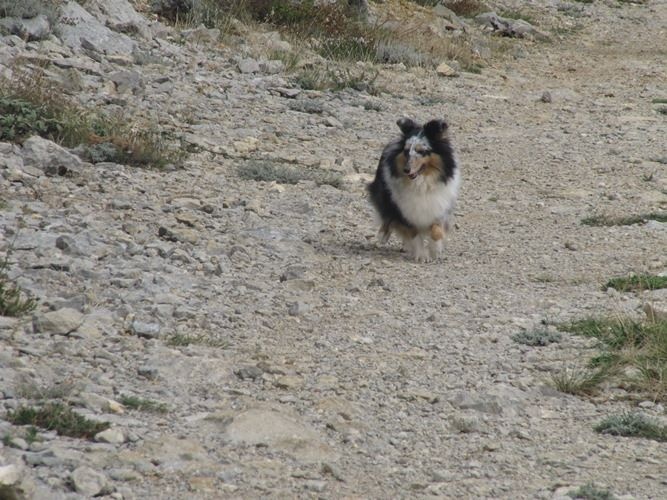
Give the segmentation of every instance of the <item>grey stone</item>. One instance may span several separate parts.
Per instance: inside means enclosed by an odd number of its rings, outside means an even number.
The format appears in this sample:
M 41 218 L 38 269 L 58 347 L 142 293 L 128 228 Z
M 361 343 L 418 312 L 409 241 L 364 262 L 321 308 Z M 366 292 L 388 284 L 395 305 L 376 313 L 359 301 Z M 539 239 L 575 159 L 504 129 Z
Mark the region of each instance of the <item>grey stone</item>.
M 69 1 L 61 7 L 57 33 L 65 45 L 75 50 L 80 49 L 84 45 L 90 50 L 103 54 L 124 55 L 132 53 L 136 47 L 136 42 L 124 34 L 114 32 L 105 26 L 75 1 Z
M 201 25 L 196 28 L 183 30 L 180 34 L 188 41 L 197 44 L 202 43 L 206 43 L 208 44 L 217 42 L 220 37 L 220 33 L 221 33 L 219 29 L 211 29 L 207 28 L 203 25 Z
M 134 320 L 131 325 L 131 329 L 132 333 L 140 337 L 149 339 L 154 338 L 159 338 L 161 330 L 160 324 L 152 322 L 145 322 L 137 320 Z
M 70 477 L 74 490 L 79 493 L 88 497 L 93 497 L 108 492 L 107 479 L 105 475 L 86 466 L 76 468 L 72 473 Z
M 539 30 L 525 20 L 504 18 L 498 15 L 494 12 L 487 12 L 477 15 L 474 19 L 476 23 L 492 29 L 493 31 L 505 36 L 521 38 L 528 36 L 545 41 L 549 39 L 549 35 L 543 31 Z
M 143 81 L 141 76 L 137 71 L 131 70 L 125 70 L 112 73 L 108 77 L 115 84 L 117 92 L 122 94 L 127 92 L 134 93 L 143 88 Z
M 502 407 L 496 398 L 492 396 L 481 396 L 466 392 L 459 392 L 450 398 L 449 397 L 449 402 L 454 406 L 461 409 L 470 409 L 485 413 L 498 415 L 502 413 Z
M 262 369 L 256 366 L 247 366 L 234 370 L 234 372 L 240 379 L 245 380 L 249 379 L 253 380 L 261 377 L 264 373 Z
M 238 444 L 264 445 L 277 450 L 286 452 L 305 462 L 316 462 L 331 459 L 333 454 L 332 450 L 322 442 L 320 436 L 315 430 L 291 417 L 272 410 L 252 409 L 236 415 L 225 428 L 225 436 L 231 443 Z
M 22 468 L 17 465 L 12 464 L 8 465 L 4 465 L 0 466 L 0 485 L 5 486 L 12 486 L 18 483 L 23 475 Z
M 110 428 L 96 434 L 94 437 L 95 441 L 105 443 L 114 444 L 118 445 L 123 443 L 126 441 L 126 437 L 124 433 L 120 430 L 115 428 Z
M 199 241 L 199 234 L 196 230 L 185 228 L 169 228 L 162 226 L 158 228 L 158 236 L 163 239 L 169 241 L 177 242 L 177 241 L 195 244 Z
M 75 241 L 72 237 L 66 235 L 62 235 L 57 238 L 54 245 L 64 253 L 70 255 L 78 256 L 83 255 L 82 251 L 78 247 Z
M 34 17 L 26 19 L 18 18 L 8 18 L 0 19 L 0 27 L 3 27 L 13 34 L 24 40 L 29 41 L 43 40 L 51 34 L 51 27 L 48 19 L 44 14 L 40 14 Z
M 324 491 L 327 486 L 327 482 L 323 480 L 308 480 L 304 483 L 304 487 L 306 490 L 320 493 Z
M 297 301 L 292 303 L 288 305 L 288 314 L 292 316 L 299 316 L 304 314 L 312 310 L 312 306 L 305 302 L 301 301 Z
M 58 310 L 36 315 L 33 319 L 33 328 L 35 332 L 62 335 L 66 335 L 77 329 L 84 322 L 84 315 L 76 310 L 68 308 L 63 308 Z
M 148 379 L 156 379 L 158 376 L 158 370 L 157 368 L 152 366 L 145 365 L 137 368 L 137 374 Z
M 38 136 L 32 136 L 24 142 L 22 152 L 24 164 L 38 168 L 49 174 L 56 173 L 60 175 L 68 171 L 72 170 L 76 171 L 82 167 L 83 163 L 80 158 L 72 154 L 57 144 L 51 141 Z
M 87 0 L 85 5 L 89 12 L 95 16 L 99 21 L 112 30 L 123 33 L 131 34 L 138 34 L 147 39 L 152 38 L 152 33 L 148 21 L 134 9 L 128 0 Z
M 259 73 L 261 70 L 260 65 L 258 61 L 254 59 L 247 58 L 239 61 L 238 64 L 238 68 L 240 72 L 245 74 L 250 73 Z
M 132 469 L 126 468 L 118 468 L 116 469 L 112 469 L 108 471 L 109 478 L 115 481 L 129 482 L 134 481 L 138 481 L 141 479 L 141 475 L 136 471 Z
M 283 71 L 285 67 L 284 63 L 280 60 L 270 60 L 268 61 L 263 61 L 259 63 L 260 69 L 262 73 L 270 75 L 277 74 Z

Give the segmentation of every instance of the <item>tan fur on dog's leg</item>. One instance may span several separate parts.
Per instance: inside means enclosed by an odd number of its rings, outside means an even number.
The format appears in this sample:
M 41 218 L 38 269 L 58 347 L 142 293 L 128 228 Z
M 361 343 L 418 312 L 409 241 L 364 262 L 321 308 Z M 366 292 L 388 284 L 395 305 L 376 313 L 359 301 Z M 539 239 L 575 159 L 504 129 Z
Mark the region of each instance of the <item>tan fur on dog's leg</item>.
M 434 241 L 438 241 L 443 239 L 445 235 L 445 231 L 444 226 L 438 223 L 436 224 L 431 225 L 430 230 L 430 235 L 432 240 Z

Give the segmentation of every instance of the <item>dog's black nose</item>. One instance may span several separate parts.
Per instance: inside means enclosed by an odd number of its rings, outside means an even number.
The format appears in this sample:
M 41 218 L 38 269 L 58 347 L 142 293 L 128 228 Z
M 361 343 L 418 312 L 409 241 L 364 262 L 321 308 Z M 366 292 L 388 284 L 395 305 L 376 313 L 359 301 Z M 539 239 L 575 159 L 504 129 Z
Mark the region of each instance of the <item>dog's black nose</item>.
M 403 172 L 407 174 L 410 173 L 410 168 L 408 167 L 405 167 L 403 170 L 405 171 Z

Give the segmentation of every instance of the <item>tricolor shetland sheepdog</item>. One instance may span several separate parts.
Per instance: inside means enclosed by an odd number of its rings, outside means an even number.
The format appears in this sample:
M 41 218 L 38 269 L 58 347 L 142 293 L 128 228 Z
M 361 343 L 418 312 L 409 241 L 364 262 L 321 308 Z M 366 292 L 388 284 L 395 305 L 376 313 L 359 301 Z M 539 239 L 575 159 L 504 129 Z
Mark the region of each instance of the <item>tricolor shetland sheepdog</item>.
M 442 253 L 444 236 L 449 227 L 457 196 L 460 179 L 459 169 L 447 134 L 448 126 L 444 120 L 432 120 L 421 126 L 409 118 L 401 118 L 397 123 L 402 133 L 400 138 L 388 144 L 383 150 L 374 180 L 367 186 L 370 198 L 381 219 L 380 237 L 383 242 L 387 242 L 393 231 L 403 240 L 403 247 L 417 262 L 425 262 L 436 258 Z

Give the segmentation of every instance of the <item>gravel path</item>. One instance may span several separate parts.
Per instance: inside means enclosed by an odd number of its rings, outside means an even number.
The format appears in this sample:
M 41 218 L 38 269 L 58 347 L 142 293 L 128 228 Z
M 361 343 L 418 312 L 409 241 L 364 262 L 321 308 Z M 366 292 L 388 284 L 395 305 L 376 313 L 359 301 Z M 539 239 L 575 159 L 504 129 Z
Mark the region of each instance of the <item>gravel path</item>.
M 653 100 L 666 97 L 667 2 L 571 4 L 579 17 L 570 17 L 560 3 L 543 1 L 532 6 L 542 19 L 577 24 L 578 29 L 548 42 L 514 41 L 509 54 L 478 73 L 445 79 L 425 70 L 383 66 L 377 82 L 383 93 L 301 91 L 294 98 L 284 97 L 290 82 L 284 74 L 241 74 L 233 49 L 155 40 L 142 48 L 160 60 L 130 67 L 109 56 L 100 62 L 102 72 L 83 72 L 81 100 L 94 105 L 122 101 L 180 134 L 199 149 L 179 168 L 159 172 L 106 163 L 77 165 L 72 176 L 45 176 L 43 161 L 31 165 L 27 149 L 0 143 L 1 248 L 13 247 L 9 276 L 41 300 L 33 319 L 0 318 L 0 408 L 10 411 L 35 399 L 34 390 L 60 387 L 81 414 L 112 423 L 111 430 L 93 442 L 40 431 L 32 444 L 25 439 L 26 430 L 0 419 L 0 480 L 14 470 L 14 486 L 31 498 L 347 498 L 563 498 L 567 492 L 591 481 L 622 498 L 655 499 L 667 497 L 667 448 L 661 443 L 599 435 L 592 429 L 603 417 L 633 408 L 617 386 L 592 400 L 561 394 L 548 385 L 551 375 L 567 367 L 582 366 L 593 351 L 587 340 L 571 336 L 543 348 L 514 343 L 512 334 L 537 329 L 544 320 L 559 321 L 605 313 L 639 314 L 642 302 L 653 298 L 602 290 L 612 276 L 667 271 L 667 226 L 663 223 L 606 227 L 583 226 L 580 219 L 593 215 L 625 216 L 664 210 L 667 204 L 667 119 Z M 383 145 L 399 131 L 394 123 L 400 115 L 422 120 L 446 116 L 461 160 L 463 180 L 455 224 L 440 262 L 419 265 L 407 260 L 396 241 L 382 247 L 364 191 Z M 317 167 L 341 174 L 340 188 L 306 181 L 293 185 L 242 180 L 237 169 L 260 162 L 290 163 L 310 172 Z M 5 37 L 0 62 L 32 51 L 54 60 L 55 50 L 35 43 L 12 46 Z M 124 94 L 105 85 L 111 70 L 137 72 L 139 79 Z M 125 395 L 166 404 L 166 414 L 117 406 Z M 646 413 L 667 421 L 663 405 L 646 404 Z M 83 52 L 65 52 L 65 58 L 85 59 Z

